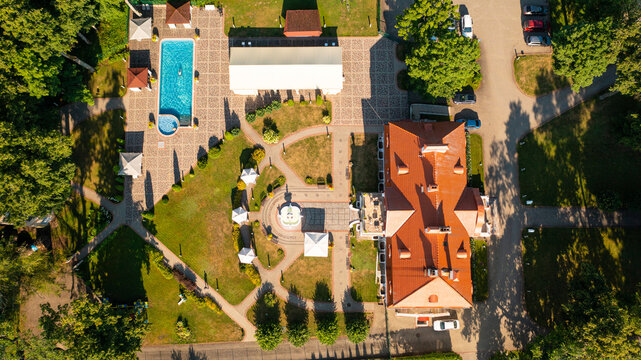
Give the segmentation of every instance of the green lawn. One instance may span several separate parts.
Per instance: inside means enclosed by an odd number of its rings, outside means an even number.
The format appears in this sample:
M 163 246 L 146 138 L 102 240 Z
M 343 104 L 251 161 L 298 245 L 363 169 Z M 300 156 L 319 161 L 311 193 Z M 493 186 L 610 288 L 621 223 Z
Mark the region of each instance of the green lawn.
M 351 274 L 351 288 L 352 296 L 356 301 L 377 302 L 378 285 L 376 282 L 376 271 L 377 241 L 367 240 L 358 240 L 351 238 L 351 245 L 352 243 L 350 262 L 353 268 Z
M 521 201 L 533 200 L 535 205 L 562 206 L 597 206 L 599 197 L 611 193 L 619 197 L 624 208 L 638 208 L 641 197 L 641 189 L 638 184 L 641 179 L 641 157 L 639 153 L 619 144 L 620 130 L 628 112 L 637 111 L 641 108 L 641 104 L 634 98 L 616 95 L 602 101 L 592 100 L 578 106 L 531 133 L 521 140 L 526 142 L 518 147 L 518 156 L 519 168 L 525 168 L 520 173 L 520 193 L 526 195 Z
M 106 227 L 113 216 L 107 210 L 100 210 L 100 206 L 88 200 L 74 192 L 66 202 L 63 208 L 56 213 L 56 222 L 51 225 L 51 234 L 52 244 L 55 249 L 59 249 L 65 256 L 69 256 L 79 250 L 85 245 L 96 235 Z
M 539 96 L 570 85 L 569 81 L 566 77 L 557 75 L 553 71 L 553 62 L 552 55 L 528 55 L 515 58 L 514 63 L 514 78 L 519 88 L 526 94 L 533 96 Z
M 262 201 L 268 196 L 269 192 L 275 190 L 275 181 L 278 177 L 283 175 L 281 171 L 277 167 L 271 166 L 273 167 L 265 167 L 258 178 L 257 177 L 256 183 L 253 188 L 253 193 L 248 196 L 250 196 L 249 203 L 249 211 L 259 211 L 261 207 Z
M 332 172 L 332 139 L 326 135 L 319 135 L 306 138 L 286 147 L 283 158 L 294 172 L 303 180 L 308 176 L 316 180 L 320 178 L 326 179 Z
M 119 148 L 124 148 L 124 139 L 126 115 L 123 110 L 111 110 L 94 117 L 87 119 L 75 126 L 72 133 L 73 145 L 73 159 L 77 167 L 76 174 L 73 181 L 93 189 L 104 196 L 115 198 L 120 201 L 123 193 L 122 186 L 117 180 L 117 174 L 113 169 L 119 165 Z
M 193 342 L 239 341 L 242 337 L 242 330 L 226 315 L 218 315 L 207 307 L 199 308 L 191 300 L 179 306 L 179 284 L 175 279 L 166 280 L 154 265 L 150 265 L 144 241 L 128 227 L 122 227 L 101 245 L 99 249 L 94 251 L 81 266 L 81 271 L 90 286 L 114 303 L 130 304 L 140 299 L 148 301 L 149 305 L 147 312 L 150 331 L 145 340 L 145 345 L 175 343 L 179 340 L 174 336 L 174 325 L 179 317 L 187 320 L 194 336 Z
M 473 301 L 485 301 L 488 297 L 488 280 L 487 265 L 488 261 L 487 254 L 487 245 L 485 240 L 481 239 L 471 239 L 472 253 L 471 261 L 473 288 Z
M 284 257 L 284 252 L 281 247 L 269 240 L 267 238 L 262 229 L 261 230 L 262 225 L 258 225 L 261 227 L 254 227 L 254 248 L 257 256 L 262 265 L 266 268 L 269 266 L 273 267 L 277 265 Z
M 277 130 L 280 134 L 280 138 L 282 139 L 291 134 L 302 129 L 313 126 L 326 125 L 322 120 L 325 113 L 331 115 L 331 102 L 326 102 L 322 105 L 317 105 L 315 101 L 310 104 L 302 105 L 296 101 L 291 107 L 285 102 L 281 108 L 263 116 L 257 116 L 256 120 L 250 124 L 258 133 L 262 134 L 264 130 L 269 128 Z
M 210 157 L 207 167 L 203 169 L 195 168 L 195 177 L 186 181 L 181 192 L 168 192 L 169 202 L 166 204 L 160 202 L 154 207 L 155 219 L 146 225 L 175 254 L 182 253 L 182 259 L 200 276 L 206 275 L 209 283 L 213 286 L 217 283 L 221 294 L 232 304 L 237 304 L 253 290 L 254 286 L 249 279 L 239 268 L 238 259 L 231 236 L 232 228 L 231 216 L 232 206 L 232 190 L 236 185 L 238 177 L 242 169 L 241 160 L 247 161 L 253 148 L 243 134 L 225 142 L 220 158 L 214 159 Z
M 641 282 L 641 269 L 638 265 L 638 259 L 641 254 L 641 228 L 568 229 L 564 228 L 544 228 L 534 233 L 523 232 L 523 251 L 524 275 L 526 292 L 525 297 L 528 313 L 539 324 L 550 327 L 556 324 L 563 311 L 562 306 L 567 303 L 568 282 L 578 270 L 582 262 L 590 263 L 600 270 L 608 282 L 624 301 L 630 300 Z
M 224 0 L 223 5 L 225 13 L 225 34 L 238 37 L 257 36 L 283 36 L 283 30 L 279 25 L 279 17 L 281 17 L 280 24 L 285 27 L 285 10 L 310 9 L 318 8 L 321 18 L 321 24 L 323 24 L 323 18 L 326 26 L 323 30 L 323 36 L 377 36 L 377 12 L 378 6 L 376 0 L 351 0 L 349 9 L 339 0 L 312 1 L 304 0 L 260 0 L 252 2 L 250 7 L 246 1 L 240 0 Z M 260 12 L 255 11 L 260 8 Z
M 352 186 L 359 192 L 376 192 L 378 188 L 378 171 L 377 146 L 378 134 L 353 134 L 351 139 L 350 150 L 350 159 L 352 162 Z
M 298 294 L 303 298 L 326 302 L 332 297 L 332 255 L 332 250 L 330 249 L 328 257 L 306 257 L 302 255 L 284 272 L 282 285 L 287 289 Z
M 88 85 L 93 97 L 123 97 L 127 89 L 120 86 L 126 86 L 126 79 L 127 63 L 119 59 L 114 60 L 106 60 L 100 63 L 93 74 L 91 74 Z
M 470 156 L 469 179 L 469 186 L 479 188 L 482 195 L 484 192 L 484 178 L 483 155 L 483 148 L 482 139 L 480 135 L 476 134 L 470 134 L 469 137 Z

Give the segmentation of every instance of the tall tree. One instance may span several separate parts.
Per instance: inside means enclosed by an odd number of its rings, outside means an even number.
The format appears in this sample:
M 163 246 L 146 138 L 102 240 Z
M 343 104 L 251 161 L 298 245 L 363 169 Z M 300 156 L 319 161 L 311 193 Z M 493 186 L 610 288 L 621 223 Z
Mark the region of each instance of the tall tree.
M 449 98 L 464 87 L 480 81 L 480 65 L 476 62 L 480 56 L 480 48 L 477 40 L 460 36 L 450 29 L 452 21 L 456 21 L 458 17 L 455 11 L 455 7 L 450 0 L 419 0 L 397 17 L 397 26 L 399 30 L 399 35 L 408 42 L 408 51 L 405 61 L 407 65 L 412 87 L 423 94 L 428 96 Z
M 75 171 L 75 167 L 71 160 L 71 139 L 62 135 L 57 130 L 47 131 L 36 128 L 32 129 L 19 129 L 12 123 L 0 122 L 0 213 L 9 215 L 9 220 L 14 223 L 20 224 L 32 216 L 39 216 L 46 215 L 60 207 L 70 194 L 70 183 Z
M 607 66 L 615 63 L 619 46 L 615 36 L 615 31 L 612 19 L 608 18 L 594 23 L 580 23 L 565 27 L 553 35 L 554 55 L 554 72 L 572 79 L 572 90 L 577 91 L 592 84 L 594 78 L 603 74 L 606 70 Z
M 617 79 L 613 89 L 627 95 L 636 95 L 641 93 L 641 47 L 638 45 L 641 44 L 641 20 L 639 20 L 639 11 L 634 11 L 634 18 L 629 25 L 625 26 L 618 30 L 619 37 L 621 42 L 621 50 L 618 57 L 617 64 Z
M 131 310 L 116 308 L 109 304 L 97 303 L 86 298 L 82 298 L 59 307 L 55 311 L 48 303 L 42 306 L 43 314 L 40 320 L 40 324 L 43 329 L 43 338 L 62 344 L 66 349 L 65 354 L 70 358 L 77 359 L 106 360 L 122 360 L 135 358 L 135 353 L 140 350 L 143 340 L 148 328 L 141 313 Z

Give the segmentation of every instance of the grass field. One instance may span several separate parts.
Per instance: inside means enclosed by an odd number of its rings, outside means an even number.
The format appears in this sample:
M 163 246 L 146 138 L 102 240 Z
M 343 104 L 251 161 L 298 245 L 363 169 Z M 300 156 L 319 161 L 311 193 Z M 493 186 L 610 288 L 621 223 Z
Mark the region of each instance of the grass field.
M 253 188 L 253 193 L 249 195 L 249 211 L 259 211 L 261 207 L 262 202 L 268 195 L 268 193 L 274 189 L 274 183 L 277 178 L 283 174 L 278 168 L 274 167 L 265 167 L 258 178 L 257 177 L 256 183 Z
M 352 244 L 350 261 L 353 268 L 351 274 L 351 288 L 353 300 L 368 302 L 377 302 L 378 285 L 376 282 L 376 270 L 377 242 L 370 240 L 359 240 L 351 239 Z
M 515 80 L 518 86 L 525 94 L 533 96 L 539 96 L 570 85 L 569 81 L 566 77 L 557 75 L 553 71 L 553 60 L 551 55 L 528 55 L 514 59 L 514 74 Z
M 641 269 L 638 265 L 638 258 L 641 254 L 641 228 L 568 229 L 564 228 L 544 228 L 534 233 L 523 232 L 523 254 L 526 305 L 529 314 L 537 323 L 551 328 L 562 314 L 562 307 L 568 300 L 568 282 L 578 270 L 582 262 L 590 263 L 600 270 L 609 284 L 619 295 L 622 300 L 630 300 L 641 281 Z
M 281 108 L 263 116 L 257 117 L 255 121 L 251 123 L 252 127 L 261 135 L 264 130 L 269 128 L 277 130 L 280 134 L 282 139 L 291 134 L 299 130 L 312 126 L 325 125 L 322 120 L 325 113 L 331 115 L 331 103 L 326 102 L 322 105 L 317 105 L 315 101 L 310 104 L 302 105 L 298 102 L 294 102 L 294 105 L 290 106 L 285 102 Z
M 287 162 L 291 169 L 297 173 L 300 178 L 304 180 L 308 175 L 315 180 L 319 178 L 325 178 L 332 173 L 332 138 L 325 135 L 319 135 L 306 138 L 295 143 L 285 148 L 285 153 L 282 158 Z
M 126 115 L 123 110 L 111 110 L 94 117 L 85 120 L 75 126 L 72 133 L 73 145 L 73 160 L 77 167 L 74 182 L 84 185 L 107 197 L 122 197 L 123 192 L 120 184 L 116 181 L 117 175 L 114 171 L 114 167 L 118 167 L 119 161 L 119 153 L 118 149 L 124 147 L 124 139 Z
M 473 292 L 473 301 L 485 301 L 488 297 L 488 280 L 487 265 L 488 261 L 487 254 L 487 245 L 485 240 L 481 239 L 471 239 L 472 253 L 471 262 L 472 270 Z
M 328 257 L 305 257 L 302 255 L 284 272 L 282 285 L 287 289 L 307 299 L 311 299 L 324 302 L 331 301 L 332 293 L 331 294 L 332 284 L 332 250 L 330 249 Z
M 350 148 L 350 159 L 352 162 L 352 185 L 356 191 L 365 192 L 376 192 L 378 188 L 378 171 L 377 146 L 378 134 L 353 134 L 351 139 Z
M 257 256 L 262 265 L 266 268 L 273 267 L 277 265 L 284 257 L 284 253 L 281 248 L 281 247 L 269 240 L 260 228 L 253 228 L 254 234 L 254 248 Z M 279 254 L 279 249 L 281 251 Z
M 616 95 L 602 101 L 594 100 L 584 103 L 537 129 L 522 139 L 525 143 L 518 147 L 519 168 L 526 169 L 520 172 L 520 191 L 527 196 L 522 201 L 533 200 L 535 205 L 562 206 L 598 206 L 598 198 L 604 194 L 612 193 L 619 197 L 624 208 L 638 208 L 641 200 L 641 189 L 638 184 L 641 179 L 641 158 L 637 152 L 619 144 L 620 130 L 628 112 L 641 109 L 641 104 L 634 98 Z
M 111 219 L 111 214 L 106 211 L 100 212 L 100 206 L 88 200 L 74 192 L 66 202 L 63 208 L 56 213 L 56 224 L 51 226 L 51 238 L 53 247 L 62 251 L 63 255 L 69 256 L 79 250 L 85 245 L 96 235 L 106 227 Z
M 246 275 L 239 270 L 238 259 L 231 236 L 232 228 L 231 216 L 232 206 L 232 190 L 235 186 L 242 168 L 241 159 L 248 161 L 253 147 L 242 134 L 231 140 L 225 141 L 220 158 L 216 159 L 210 158 L 207 167 L 203 169 L 195 168 L 195 177 L 186 181 L 181 192 L 169 192 L 169 201 L 166 205 L 160 202 L 154 207 L 155 219 L 146 225 L 175 254 L 182 253 L 182 258 L 198 275 L 206 277 L 212 286 L 217 283 L 221 294 L 232 304 L 237 304 L 253 290 L 254 286 Z
M 223 5 L 225 12 L 225 34 L 238 37 L 257 36 L 283 36 L 283 29 L 279 26 L 285 27 L 285 10 L 312 9 L 318 8 L 321 18 L 321 23 L 327 25 L 323 29 L 323 36 L 376 36 L 378 31 L 377 24 L 377 2 L 373 0 L 351 0 L 349 8 L 340 0 L 311 1 L 307 0 L 261 0 L 253 2 L 251 6 L 245 1 L 241 0 L 224 0 Z M 259 14 L 254 9 L 260 9 Z
M 100 63 L 96 69 L 96 72 L 92 73 L 88 83 L 89 88 L 93 97 L 122 97 L 126 92 L 126 88 L 122 88 L 121 86 L 126 86 L 127 63 L 119 59 L 114 60 L 106 60 Z
M 483 145 L 481 136 L 477 134 L 469 134 L 470 158 L 470 169 L 468 169 L 469 173 L 469 186 L 479 188 L 482 195 L 484 192 L 484 178 L 483 155 Z
M 150 265 L 144 241 L 128 227 L 122 227 L 101 245 L 98 251 L 92 252 L 89 258 L 81 266 L 81 271 L 93 289 L 99 291 L 113 303 L 131 304 L 137 300 L 147 300 L 149 305 L 147 313 L 150 330 L 145 340 L 145 345 L 173 343 L 179 342 L 174 333 L 175 323 L 179 317 L 187 320 L 193 335 L 192 342 L 239 341 L 242 337 L 242 330 L 226 315 L 218 315 L 208 308 L 198 308 L 194 302 L 190 301 L 178 306 L 179 283 L 174 279 L 166 280 L 154 265 Z

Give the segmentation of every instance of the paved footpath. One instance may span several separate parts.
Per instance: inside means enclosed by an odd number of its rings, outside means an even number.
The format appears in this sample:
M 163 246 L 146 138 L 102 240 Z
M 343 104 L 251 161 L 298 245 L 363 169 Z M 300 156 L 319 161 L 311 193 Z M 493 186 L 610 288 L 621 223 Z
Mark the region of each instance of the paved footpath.
M 77 102 L 63 107 L 60 112 L 61 116 L 61 125 L 64 134 L 69 135 L 77 124 L 90 117 L 96 116 L 106 111 L 120 109 L 125 109 L 123 98 L 119 97 L 117 98 L 94 98 L 94 105 L 89 105 L 82 102 Z

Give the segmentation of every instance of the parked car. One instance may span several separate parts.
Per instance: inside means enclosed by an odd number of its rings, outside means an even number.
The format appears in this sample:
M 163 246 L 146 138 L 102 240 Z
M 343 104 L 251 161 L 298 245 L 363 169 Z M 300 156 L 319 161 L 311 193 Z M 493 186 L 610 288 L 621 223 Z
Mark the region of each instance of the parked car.
M 538 31 L 540 32 L 545 31 L 548 29 L 548 25 L 546 21 L 540 20 L 525 20 L 523 23 L 523 30 L 526 31 L 530 32 L 534 31 Z
M 476 99 L 474 94 L 473 93 L 465 92 L 459 92 L 454 95 L 453 100 L 454 104 L 474 104 L 476 103 Z
M 526 42 L 528 46 L 549 46 L 551 45 L 551 41 L 549 36 L 547 35 L 531 35 L 526 37 Z
M 469 38 L 473 38 L 473 28 L 472 24 L 473 24 L 471 16 L 468 14 L 469 15 L 464 15 L 461 19 L 461 32 L 463 36 Z
M 456 330 L 460 329 L 460 324 L 458 320 L 448 320 L 450 321 L 435 320 L 433 323 L 433 328 L 435 331 L 439 331 Z
M 542 16 L 547 14 L 548 12 L 548 8 L 544 6 L 536 5 L 525 5 L 523 8 L 523 15 L 530 16 Z
M 454 121 L 460 123 L 465 123 L 465 129 L 468 130 L 475 129 L 479 129 L 481 125 L 481 123 L 479 119 L 458 119 Z

